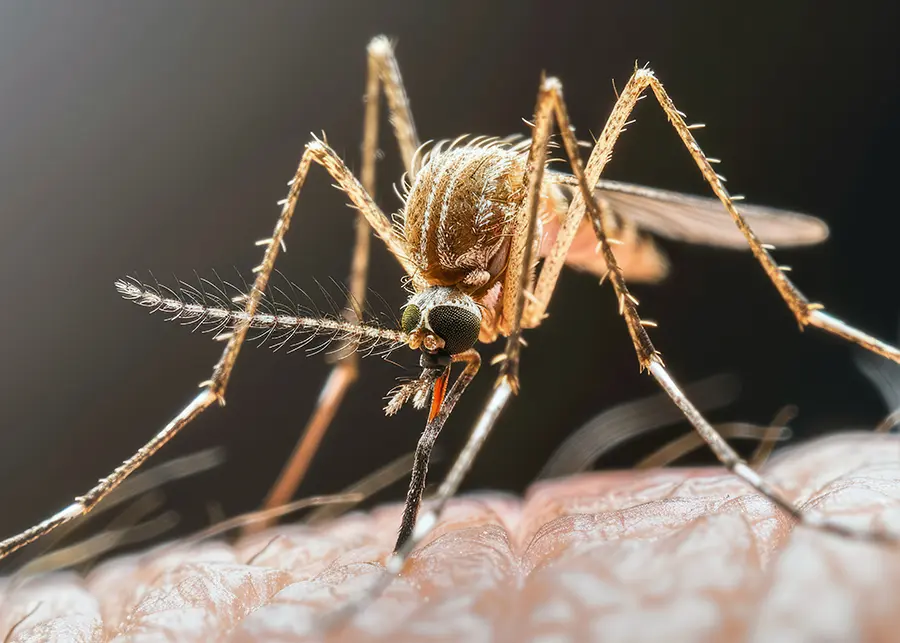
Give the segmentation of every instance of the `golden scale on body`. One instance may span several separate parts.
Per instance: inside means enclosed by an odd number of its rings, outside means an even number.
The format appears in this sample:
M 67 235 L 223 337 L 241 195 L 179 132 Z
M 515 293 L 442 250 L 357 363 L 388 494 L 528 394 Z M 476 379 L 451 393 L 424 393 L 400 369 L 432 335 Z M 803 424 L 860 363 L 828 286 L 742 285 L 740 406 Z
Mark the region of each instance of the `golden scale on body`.
M 446 502 L 455 492 L 504 407 L 517 391 L 522 330 L 540 325 L 564 264 L 594 273 L 611 283 L 642 368 L 654 377 L 726 467 L 803 524 L 853 538 L 896 541 L 900 534 L 858 530 L 803 512 L 748 466 L 700 414 L 669 374 L 644 328 L 655 324 L 642 320 L 624 279 L 654 282 L 666 276 L 667 263 L 647 232 L 688 242 L 750 249 L 802 327 L 817 326 L 900 364 L 900 351 L 844 323 L 805 299 L 770 255 L 775 245 L 793 246 L 817 243 L 827 236 L 827 226 L 814 217 L 755 206 L 734 207 L 740 197 L 730 195 L 690 131 L 703 125 L 688 125 L 650 69 L 637 68 L 621 92 L 587 162 L 583 166 L 558 79 L 545 77 L 540 84 L 530 139 L 463 138 L 430 146 L 420 144 L 391 43 L 379 36 L 368 46 L 368 71 L 361 183 L 325 141 L 314 138 L 306 147 L 271 238 L 258 242 L 266 249 L 250 291 L 230 302 L 217 297 L 212 306 L 196 291 L 181 293 L 125 279 L 115 283 L 122 296 L 186 322 L 212 325 L 227 344 L 203 390 L 145 446 L 75 502 L 47 520 L 0 543 L 0 558 L 87 512 L 214 401 L 224 404 L 226 388 L 243 341 L 251 327 L 281 333 L 279 345 L 297 333 L 329 336 L 350 346 L 383 344 L 391 348 L 405 345 L 420 352 L 421 377 L 396 388 L 386 410 L 391 414 L 410 398 L 419 407 L 431 400 L 429 416 L 417 449 L 399 537 L 386 571 L 358 607 L 380 593 L 436 523 Z M 342 319 L 258 312 L 311 163 L 323 166 L 359 211 L 347 309 Z M 645 93 L 654 95 L 718 199 L 702 198 L 599 179 L 632 110 Z M 494 341 L 506 337 L 497 380 L 463 448 L 424 514 L 418 517 L 430 451 L 449 414 L 482 363 L 474 344 Z M 269 507 L 286 503 L 296 490 L 322 437 L 358 371 L 358 354 L 350 349 L 333 368 L 306 429 L 265 504 Z M 370 227 L 404 268 L 413 293 L 402 312 L 401 330 L 360 324 L 369 254 Z M 404 206 L 392 222 L 373 201 L 381 90 L 385 94 L 404 165 Z M 572 174 L 546 169 L 554 124 Z M 448 391 L 451 364 L 464 362 L 463 370 Z

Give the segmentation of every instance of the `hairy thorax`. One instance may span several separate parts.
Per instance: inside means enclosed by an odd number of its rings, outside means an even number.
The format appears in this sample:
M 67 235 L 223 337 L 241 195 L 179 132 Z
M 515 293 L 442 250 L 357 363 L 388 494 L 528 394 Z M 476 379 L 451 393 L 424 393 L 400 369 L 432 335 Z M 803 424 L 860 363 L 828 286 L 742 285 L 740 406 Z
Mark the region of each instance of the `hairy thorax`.
M 511 238 L 516 233 L 517 213 L 525 197 L 524 180 L 527 150 L 495 143 L 443 147 L 440 143 L 426 156 L 409 189 L 401 223 L 408 255 L 415 264 L 421 276 L 431 285 L 454 286 L 477 300 L 485 296 L 501 279 L 507 267 Z

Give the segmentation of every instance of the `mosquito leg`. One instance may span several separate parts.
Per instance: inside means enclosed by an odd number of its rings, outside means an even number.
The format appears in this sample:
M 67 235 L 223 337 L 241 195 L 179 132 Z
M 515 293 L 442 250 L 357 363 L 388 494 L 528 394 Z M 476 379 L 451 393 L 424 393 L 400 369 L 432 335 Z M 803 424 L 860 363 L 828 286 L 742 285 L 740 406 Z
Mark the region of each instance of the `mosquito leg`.
M 691 129 L 698 127 L 686 124 L 682 113 L 678 111 L 655 75 L 648 69 L 637 69 L 623 89 L 584 169 L 587 185 L 595 185 L 611 155 L 611 151 L 637 102 L 649 86 L 707 181 L 746 238 L 750 248 L 797 319 L 801 327 L 813 325 L 858 344 L 884 357 L 900 362 L 900 350 L 860 331 L 825 313 L 821 305 L 810 303 L 786 276 L 785 270 L 776 263 L 765 246 L 760 242 L 734 205 L 734 200 L 724 187 L 724 180 L 714 170 L 694 138 Z M 544 315 L 568 250 L 578 229 L 584 209 L 585 196 L 577 193 L 568 210 L 567 218 L 563 222 L 555 244 L 544 263 L 525 315 L 524 326 L 533 327 Z
M 363 161 L 361 175 L 362 185 L 371 197 L 375 198 L 376 165 L 378 154 L 380 90 L 384 92 L 389 110 L 389 120 L 392 125 L 406 172 L 412 175 L 415 155 L 420 146 L 409 102 L 391 43 L 385 36 L 377 36 L 368 44 L 368 62 L 362 154 Z M 359 319 L 365 301 L 369 251 L 369 227 L 364 217 L 360 216 L 357 221 L 356 242 L 351 268 L 350 287 L 350 305 Z
M 466 366 L 462 374 L 458 377 L 436 416 L 428 422 L 420 438 L 415 452 L 410 483 L 395 551 L 399 550 L 412 534 L 420 507 L 422 496 L 425 486 L 429 460 L 434 444 L 456 403 L 479 370 L 481 362 L 480 355 L 473 349 L 454 356 L 453 361 L 466 361 Z
M 668 466 L 682 457 L 706 445 L 702 438 L 697 432 L 693 430 L 669 442 L 650 455 L 641 460 L 634 468 L 638 469 L 648 469 Z M 772 444 L 789 436 L 789 430 L 784 425 L 775 425 L 764 427 L 741 423 L 730 423 L 717 426 L 716 430 L 725 439 L 735 439 L 756 440 L 760 442 L 759 446 L 766 444 Z M 750 466 L 755 470 L 764 464 L 764 460 L 757 462 L 755 454 Z M 765 453 L 766 457 L 769 451 Z
M 550 78 L 542 80 L 535 108 L 532 142 L 526 166 L 527 194 L 518 220 L 525 223 L 517 227 L 518 232 L 511 245 L 510 258 L 504 288 L 503 303 L 504 317 L 511 315 L 512 322 L 502 359 L 501 371 L 494 388 L 466 443 L 440 487 L 428 512 L 417 521 L 408 538 L 395 551 L 387 566 L 389 572 L 398 573 L 411 552 L 428 534 L 437 522 L 447 501 L 454 495 L 512 395 L 518 391 L 518 369 L 521 346 L 522 315 L 525 305 L 526 294 L 535 255 L 536 224 L 543 175 L 557 97 L 561 87 L 558 80 Z
M 289 458 L 263 502 L 263 509 L 266 510 L 283 505 L 290 501 L 303 479 L 324 435 L 351 385 L 358 378 L 358 357 L 355 352 L 351 352 L 333 367 L 318 397 L 315 408 Z M 247 526 L 246 532 L 261 530 L 270 524 L 274 518 L 257 521 Z
M 735 206 L 734 201 L 724 186 L 724 179 L 714 171 L 709 161 L 697 143 L 681 112 L 677 109 L 660 82 L 650 70 L 644 69 L 636 72 L 629 84 L 634 83 L 638 92 L 649 86 L 706 180 L 744 235 L 751 250 L 796 318 L 801 328 L 811 325 L 858 344 L 879 355 L 900 363 L 900 350 L 865 333 L 824 312 L 822 304 L 810 303 L 795 285 L 785 276 L 786 269 L 777 264 L 766 247 L 761 243 Z
M 537 476 L 535 481 L 564 477 L 590 470 L 601 457 L 625 443 L 654 431 L 683 421 L 683 416 L 664 393 L 658 392 L 652 396 L 624 403 L 604 411 L 573 432 L 553 453 Z M 733 402 L 737 396 L 737 379 L 726 375 L 717 375 L 700 382 L 689 385 L 688 390 L 697 405 L 705 411 L 721 408 Z M 653 458 L 662 452 L 658 451 L 635 466 L 640 467 Z M 692 429 L 689 434 L 699 440 L 700 447 L 704 444 Z
M 454 361 L 466 361 L 466 366 L 436 411 L 433 409 L 416 449 L 411 480 L 400 529 L 393 553 L 387 562 L 385 571 L 377 575 L 374 582 L 365 593 L 347 603 L 317 622 L 315 629 L 320 633 L 342 626 L 382 594 L 402 567 L 414 548 L 431 531 L 449 495 L 441 497 L 447 481 L 442 484 L 438 492 L 437 507 L 431 507 L 424 517 L 417 519 L 425 483 L 428 462 L 433 445 L 456 404 L 480 368 L 481 356 L 473 349 L 452 357 Z M 500 382 L 505 391 L 506 400 L 511 395 L 507 379 L 501 378 Z M 506 401 L 496 408 L 490 423 L 492 425 Z M 449 367 L 438 378 L 449 377 Z M 459 457 L 453 466 L 456 471 L 460 461 Z M 454 475 L 451 470 L 448 480 Z M 464 471 L 456 477 L 464 475 Z
M 420 145 L 411 110 L 398 65 L 390 41 L 384 36 L 376 36 L 368 45 L 368 60 L 362 156 L 361 184 L 373 199 L 376 194 L 376 165 L 378 154 L 380 91 L 384 92 L 389 110 L 389 120 L 392 125 L 406 172 L 412 175 L 415 154 Z M 357 219 L 356 239 L 351 268 L 350 283 L 350 301 L 348 307 L 355 312 L 358 321 L 361 317 L 365 302 L 369 252 L 369 227 L 363 215 Z
M 405 170 L 410 173 L 414 172 L 414 156 L 420 145 L 408 99 L 400 71 L 390 41 L 384 36 L 377 36 L 368 44 L 368 77 L 366 99 L 366 122 L 364 142 L 364 163 L 371 158 L 372 168 L 372 178 L 374 182 L 374 165 L 378 135 L 378 87 L 382 87 L 389 107 L 390 119 L 400 150 Z M 365 166 L 362 173 L 364 186 L 367 178 Z
M 587 176 L 577 152 L 577 144 L 568 123 L 565 105 L 560 91 L 556 104 L 561 136 L 589 216 L 609 271 L 609 277 L 618 298 L 620 313 L 624 318 L 633 342 L 640 366 L 651 374 L 681 410 L 723 465 L 802 524 L 843 536 L 869 540 L 892 541 L 894 537 L 882 530 L 860 530 L 803 512 L 778 489 L 770 484 L 749 466 L 708 422 L 684 394 L 669 374 L 645 330 L 637 311 L 637 300 L 629 293 L 620 267 L 617 262 L 605 230 L 603 218 L 589 186 L 595 185 L 599 176 Z M 642 89 L 655 79 L 648 70 L 638 70 L 620 96 L 604 131 L 613 123 L 617 135 L 637 100 Z M 608 159 L 612 152 L 613 139 L 599 139 L 590 158 Z
M 791 421 L 795 419 L 798 413 L 797 407 L 793 405 L 787 405 L 777 412 L 749 460 L 749 465 L 755 470 L 760 470 L 768 460 L 772 453 L 776 444 L 779 440 Z
M 519 225 L 511 246 L 507 277 L 504 283 L 503 310 L 504 317 L 512 320 L 502 359 L 501 371 L 491 394 L 482 410 L 466 443 L 437 492 L 426 513 L 417 519 L 414 526 L 405 524 L 393 554 L 386 564 L 388 575 L 380 579 L 365 598 L 364 603 L 371 601 L 385 589 L 392 575 L 400 572 L 412 551 L 424 540 L 437 523 L 448 500 L 455 494 L 512 395 L 518 391 L 518 369 L 521 346 L 522 315 L 535 255 L 536 226 L 542 181 L 557 98 L 561 87 L 556 79 L 549 78 L 542 81 L 535 108 L 532 142 L 526 166 L 526 198 L 519 216 Z M 362 608 L 362 603 L 349 606 L 347 611 L 352 612 Z
M 896 409 L 884 418 L 875 428 L 875 432 L 882 433 L 887 433 L 892 431 L 900 422 L 900 409 Z
M 471 464 L 513 393 L 509 378 L 501 376 L 482 411 L 476 424 L 463 450 L 457 458 L 450 472 L 437 491 L 434 501 L 430 503 L 424 515 L 420 515 L 406 538 L 406 532 L 409 528 L 405 521 L 393 553 L 386 562 L 385 571 L 377 576 L 373 584 L 364 594 L 333 612 L 317 623 L 316 630 L 321 633 L 342 626 L 382 594 L 401 570 L 412 552 L 428 535 L 436 525 L 448 499 L 453 496 Z M 446 413 L 442 412 L 434 419 L 443 423 L 449 415 L 449 407 Z M 451 402 L 452 390 L 443 406 Z M 404 516 L 410 506 L 408 501 Z
M 67 507 L 50 518 L 19 534 L 0 542 L 0 559 L 58 527 L 88 512 L 191 421 L 215 401 L 223 404 L 227 385 L 249 326 L 245 324 L 234 329 L 210 379 L 202 384 L 203 390 L 155 436 L 132 456 L 90 490 Z M 311 163 L 315 162 L 323 166 L 346 194 L 409 274 L 413 272 L 412 265 L 405 256 L 401 242 L 395 236 L 390 222 L 333 150 L 322 141 L 314 140 L 307 145 L 298 167 L 271 238 L 266 241 L 266 249 L 261 263 L 253 271 L 258 274 L 251 289 L 244 300 L 244 309 L 249 318 L 255 313 L 262 298 L 296 206 L 297 200 Z
M 586 199 L 583 191 L 576 191 L 558 232 L 556 241 L 544 261 L 531 298 L 524 313 L 523 324 L 527 327 L 536 326 L 544 316 L 569 250 L 585 214 L 586 202 L 594 202 L 592 195 Z M 596 185 L 611 156 L 612 149 L 626 124 L 632 110 L 641 96 L 643 89 L 631 81 L 623 89 L 603 129 L 600 134 L 584 169 L 588 185 Z M 577 147 L 571 147 L 575 142 L 571 130 L 561 127 L 569 158 L 576 159 L 580 168 L 581 162 Z M 568 117 L 562 99 L 561 85 L 555 101 L 559 107 L 557 114 L 562 114 L 569 128 Z
M 502 361 L 502 368 L 493 390 L 464 446 L 425 514 L 416 518 L 421 492 L 414 473 L 404 513 L 403 524 L 394 552 L 386 564 L 386 573 L 379 576 L 375 583 L 361 599 L 350 603 L 331 615 L 322 627 L 327 629 L 345 622 L 379 596 L 389 585 L 394 575 L 400 572 L 412 552 L 427 536 L 437 523 L 447 501 L 454 495 L 510 398 L 518 389 L 518 365 L 521 342 L 521 318 L 535 250 L 536 223 L 542 181 L 552 123 L 553 91 L 560 84 L 554 79 L 545 79 L 540 87 L 534 118 L 534 130 L 526 168 L 527 195 L 518 217 L 519 223 L 510 251 L 510 259 L 504 284 L 503 315 L 512 322 Z M 444 421 L 452 408 L 445 402 L 437 419 Z M 426 449 L 434 439 L 423 434 Z
M 507 333 L 507 343 L 502 357 L 501 376 L 508 380 L 513 393 L 518 393 L 518 374 L 524 311 L 531 284 L 536 254 L 535 244 L 538 210 L 549 143 L 553 125 L 554 98 L 560 89 L 559 82 L 553 78 L 544 78 L 541 83 L 534 114 L 532 139 L 526 166 L 526 181 L 527 189 L 525 202 L 518 216 L 517 232 L 511 243 L 509 263 L 503 289 L 503 319 L 511 321 Z
M 532 141 L 526 166 L 526 198 L 519 218 L 520 224 L 512 244 L 504 289 L 509 288 L 512 292 L 505 292 L 503 301 L 504 317 L 511 315 L 512 322 L 502 359 L 501 371 L 494 388 L 473 429 L 466 444 L 440 487 L 427 513 L 418 520 L 409 538 L 397 549 L 387 565 L 389 573 L 398 573 L 411 552 L 428 534 L 437 522 L 445 504 L 454 495 L 510 398 L 518 389 L 518 368 L 522 342 L 521 337 L 523 314 L 535 253 L 536 224 L 543 176 L 551 130 L 555 119 L 563 136 L 563 140 L 570 154 L 576 154 L 577 146 L 562 99 L 562 86 L 556 78 L 544 78 L 541 83 L 535 108 Z
M 784 495 L 782 491 L 773 486 L 743 461 L 737 454 L 693 406 L 671 377 L 661 362 L 653 362 L 649 368 L 650 372 L 678 406 L 714 452 L 719 460 L 729 470 L 789 514 L 800 524 L 844 537 L 871 541 L 896 543 L 898 537 L 878 527 L 872 529 L 859 529 L 843 524 L 803 511 Z
M 363 160 L 361 178 L 364 189 L 374 198 L 378 148 L 380 92 L 384 90 L 390 113 L 390 117 L 406 171 L 411 173 L 414 155 L 420 145 L 400 72 L 389 39 L 380 35 L 371 41 L 368 47 L 368 63 L 362 155 Z M 291 455 L 263 503 L 264 508 L 272 508 L 288 502 L 300 485 L 325 434 L 350 387 L 358 377 L 359 357 L 350 344 L 337 354 L 338 360 L 328 377 L 319 396 L 316 406 Z M 361 322 L 365 305 L 370 249 L 370 229 L 365 217 L 361 214 L 357 217 L 355 241 L 351 264 L 348 302 L 344 316 L 351 322 Z M 265 528 L 268 521 L 261 521 L 252 526 L 253 530 Z
M 0 559 L 41 537 L 59 527 L 89 512 L 100 500 L 114 489 L 130 474 L 204 410 L 218 398 L 210 388 L 206 388 L 198 395 L 150 441 L 87 493 L 83 496 L 76 498 L 74 502 L 48 519 L 12 537 L 0 542 Z
M 393 553 L 386 563 L 385 572 L 379 575 L 375 582 L 361 598 L 347 604 L 329 616 L 324 622 L 320 623 L 320 629 L 325 630 L 344 624 L 382 594 L 395 577 L 402 569 L 412 552 L 431 532 L 438 522 L 446 503 L 456 492 L 461 482 L 513 393 L 510 379 L 502 375 L 498 380 L 492 393 L 483 409 L 467 442 L 425 513 L 416 520 L 414 526 L 408 525 L 405 521 Z
M 612 150 L 643 90 L 630 81 L 622 90 L 612 112 L 599 136 L 586 165 L 583 169 L 578 146 L 564 101 L 561 83 L 556 79 L 548 79 L 544 81 L 548 91 L 545 100 L 556 119 L 565 149 L 577 179 L 578 174 L 583 174 L 588 185 L 596 185 L 611 156 Z M 586 207 L 592 208 L 599 221 L 607 219 L 591 193 L 579 189 L 571 201 L 565 218 L 560 227 L 556 241 L 544 261 L 536 283 L 522 314 L 521 325 L 525 327 L 535 327 L 543 319 L 567 254 L 585 214 Z M 597 250 L 602 252 L 609 270 L 608 275 L 613 281 L 620 300 L 620 312 L 627 318 L 629 331 L 638 354 L 642 369 L 655 357 L 654 349 L 639 319 L 630 306 L 625 306 L 622 301 L 633 299 L 625 284 L 621 269 L 610 260 L 611 248 L 604 235 Z

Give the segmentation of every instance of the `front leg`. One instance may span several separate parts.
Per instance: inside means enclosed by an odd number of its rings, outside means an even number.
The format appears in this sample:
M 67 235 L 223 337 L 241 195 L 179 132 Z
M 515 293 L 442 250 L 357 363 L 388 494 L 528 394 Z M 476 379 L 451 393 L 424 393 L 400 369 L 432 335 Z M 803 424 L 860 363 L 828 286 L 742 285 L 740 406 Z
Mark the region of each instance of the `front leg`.
M 383 89 L 389 108 L 389 116 L 400 150 L 406 172 L 412 175 L 414 156 L 420 145 L 409 103 L 392 46 L 386 37 L 378 36 L 369 43 L 361 174 L 363 189 L 374 199 L 375 192 L 380 113 L 380 96 Z M 321 442 L 350 387 L 358 377 L 359 358 L 351 344 L 337 354 L 337 361 L 327 378 L 314 409 L 293 451 L 263 503 L 265 510 L 282 505 L 291 499 L 304 478 Z M 357 218 L 355 240 L 351 262 L 348 299 L 344 315 L 350 322 L 361 322 L 365 306 L 370 252 L 370 227 L 365 215 L 361 213 Z M 253 530 L 265 528 L 267 522 L 263 521 L 252 526 Z
M 237 323 L 230 334 L 220 335 L 228 338 L 228 343 L 213 370 L 211 378 L 202 384 L 203 390 L 159 432 L 133 455 L 106 477 L 67 507 L 50 518 L 0 543 L 0 559 L 72 520 L 87 513 L 117 487 L 133 472 L 215 401 L 224 404 L 225 393 L 239 353 L 251 324 Z M 281 203 L 282 209 L 271 237 L 263 242 L 266 247 L 262 261 L 254 270 L 256 277 L 250 291 L 241 301 L 243 305 L 243 319 L 250 320 L 254 317 L 265 292 L 277 258 L 293 216 L 299 196 L 310 166 L 314 162 L 325 168 L 407 271 L 411 274 L 412 266 L 404 253 L 402 243 L 396 236 L 387 218 L 333 150 L 317 138 L 307 145 L 295 175 L 291 182 L 289 194 Z

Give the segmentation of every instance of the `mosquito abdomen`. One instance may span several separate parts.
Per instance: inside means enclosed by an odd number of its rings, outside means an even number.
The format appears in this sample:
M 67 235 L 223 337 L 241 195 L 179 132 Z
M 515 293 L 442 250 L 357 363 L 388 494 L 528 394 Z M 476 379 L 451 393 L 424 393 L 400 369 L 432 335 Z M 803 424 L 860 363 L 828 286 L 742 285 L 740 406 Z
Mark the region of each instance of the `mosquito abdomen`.
M 408 253 L 427 281 L 433 285 L 455 286 L 464 292 L 476 297 L 488 291 L 499 279 L 506 268 L 510 238 L 514 232 L 517 212 L 525 196 L 523 179 L 527 150 L 519 146 L 508 146 L 494 139 L 457 146 L 439 144 L 428 153 L 408 192 L 402 218 L 403 233 Z

